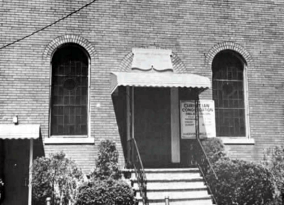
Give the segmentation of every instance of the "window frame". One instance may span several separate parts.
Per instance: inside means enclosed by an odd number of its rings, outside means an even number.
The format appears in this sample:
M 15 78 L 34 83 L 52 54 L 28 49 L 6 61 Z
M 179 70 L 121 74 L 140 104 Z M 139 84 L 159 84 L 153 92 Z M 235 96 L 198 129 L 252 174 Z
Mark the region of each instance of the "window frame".
M 49 144 L 60 143 L 58 144 L 64 143 L 62 144 L 69 143 L 81 143 L 85 144 L 86 143 L 88 144 L 93 143 L 93 139 L 90 138 L 91 134 L 90 123 L 90 87 L 91 79 L 90 81 L 91 71 L 91 59 L 88 53 L 84 47 L 76 43 L 71 42 L 69 43 L 65 43 L 59 46 L 53 51 L 50 62 L 50 71 L 49 92 L 49 110 L 48 131 L 48 135 L 49 137 L 45 139 L 45 143 Z M 53 135 L 51 134 L 52 112 L 52 90 L 53 86 L 52 82 L 53 78 L 53 71 L 52 73 L 53 67 L 52 63 L 54 56 L 54 54 L 61 49 L 68 46 L 72 46 L 76 47 L 82 51 L 86 57 L 88 62 L 87 68 L 88 70 L 87 81 L 87 114 L 86 118 L 87 122 L 87 134 L 81 135 Z
M 238 59 L 242 62 L 243 66 L 243 86 L 244 104 L 244 108 L 245 132 L 245 136 L 215 136 L 222 140 L 224 144 L 246 144 L 251 145 L 255 143 L 254 139 L 250 137 L 250 133 L 249 114 L 249 103 L 248 98 L 249 100 L 248 85 L 248 81 L 247 74 L 248 66 L 246 61 L 242 55 L 236 51 L 228 49 L 226 49 L 218 52 L 214 57 L 211 65 L 212 79 L 212 83 L 213 81 L 213 62 L 216 56 L 221 52 L 231 52 L 235 54 Z M 213 84 L 212 86 L 212 100 L 213 98 Z

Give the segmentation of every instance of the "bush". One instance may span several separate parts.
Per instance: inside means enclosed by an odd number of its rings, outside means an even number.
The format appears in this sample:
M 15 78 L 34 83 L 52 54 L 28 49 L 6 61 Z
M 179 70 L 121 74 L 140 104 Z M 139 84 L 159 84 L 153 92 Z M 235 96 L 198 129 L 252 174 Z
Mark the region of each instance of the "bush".
M 216 180 L 212 172 L 209 172 L 206 178 L 211 186 L 212 191 L 219 205 L 237 204 L 244 205 L 263 205 L 273 200 L 275 192 L 274 180 L 273 176 L 268 169 L 261 165 L 250 162 L 239 160 L 231 160 L 226 159 L 217 161 L 214 165 L 214 169 L 220 179 Z
M 276 194 L 277 192 L 275 199 L 274 204 L 283 204 L 284 186 L 284 147 L 282 146 L 275 146 L 277 147 L 270 148 L 265 151 L 264 156 L 263 164 L 269 169 L 274 176 L 277 189 Z
M 206 154 L 211 164 L 213 164 L 219 160 L 220 159 L 228 158 L 227 157 L 225 152 L 225 148 L 223 143 L 222 140 L 221 140 L 217 138 L 208 138 L 200 140 Z M 193 161 L 198 163 L 202 168 L 202 170 L 204 173 L 206 175 L 210 168 L 207 160 L 199 145 L 198 141 L 194 142 L 192 142 L 193 148 L 192 152 L 194 156 L 193 155 L 194 160 Z
M 89 182 L 84 183 L 83 185 L 79 187 L 79 193 L 77 199 L 76 205 L 130 205 L 134 204 L 134 194 L 131 187 L 125 182 L 121 180 L 121 174 L 119 170 L 118 163 L 118 153 L 115 146 L 115 143 L 108 140 L 100 142 L 99 149 L 98 158 L 96 161 L 96 167 L 94 171 L 90 176 Z
M 81 171 L 77 167 L 75 163 L 69 159 L 66 158 L 64 153 L 62 152 L 49 156 L 51 157 L 42 157 L 38 158 L 34 161 L 33 170 L 33 177 L 32 181 L 33 189 L 33 198 L 34 204 L 44 204 L 47 197 L 52 197 L 52 204 L 60 203 L 67 204 L 69 201 L 74 202 L 76 199 L 78 185 L 83 182 L 83 175 Z
M 86 183 L 79 188 L 78 200 L 77 201 L 76 205 L 130 205 L 134 204 L 134 194 L 130 186 L 125 182 L 121 180 L 116 180 L 109 178 L 111 179 L 103 180 L 96 180 Z
M 217 138 L 206 138 L 208 139 L 201 140 L 201 142 L 208 157 L 211 163 L 214 163 L 218 161 L 218 160 L 226 157 L 225 148 L 225 147 L 221 139 Z
M 98 157 L 96 161 L 96 167 L 94 171 L 91 175 L 91 177 L 92 177 L 103 180 L 110 178 L 114 179 L 118 179 L 121 178 L 121 174 L 119 170 L 118 163 L 118 157 L 119 155 L 114 142 L 107 140 L 103 140 L 99 145 L 99 150 Z

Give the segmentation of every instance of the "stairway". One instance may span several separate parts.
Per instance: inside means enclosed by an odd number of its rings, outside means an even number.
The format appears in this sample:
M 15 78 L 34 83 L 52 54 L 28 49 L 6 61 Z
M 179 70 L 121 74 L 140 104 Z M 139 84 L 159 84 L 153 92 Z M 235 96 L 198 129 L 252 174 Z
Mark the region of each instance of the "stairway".
M 213 203 L 211 196 L 208 193 L 207 188 L 202 177 L 198 168 L 184 168 L 182 169 L 145 169 L 146 176 L 147 180 L 147 196 L 149 205 L 165 205 L 165 198 L 169 196 L 169 205 L 212 205 Z M 138 199 L 139 205 L 142 205 L 142 201 L 136 179 L 134 171 L 132 169 L 131 174 L 131 178 L 133 187 L 136 192 L 136 198 Z

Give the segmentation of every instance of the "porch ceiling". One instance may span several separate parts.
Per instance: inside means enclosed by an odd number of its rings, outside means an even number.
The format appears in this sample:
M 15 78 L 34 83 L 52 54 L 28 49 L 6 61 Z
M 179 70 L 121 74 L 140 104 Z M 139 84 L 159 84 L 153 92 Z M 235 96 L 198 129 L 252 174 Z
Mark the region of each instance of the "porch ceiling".
M 39 138 L 40 134 L 40 125 L 31 124 L 27 125 L 19 125 L 7 124 L 3 124 L 1 125 L 0 126 L 0 139 L 35 139 Z
M 118 86 L 124 86 L 147 87 L 180 87 L 195 88 L 206 89 L 211 87 L 210 79 L 209 78 L 194 74 L 184 74 L 166 73 L 157 73 L 151 72 L 147 73 L 139 72 L 111 72 L 111 94 L 115 91 Z

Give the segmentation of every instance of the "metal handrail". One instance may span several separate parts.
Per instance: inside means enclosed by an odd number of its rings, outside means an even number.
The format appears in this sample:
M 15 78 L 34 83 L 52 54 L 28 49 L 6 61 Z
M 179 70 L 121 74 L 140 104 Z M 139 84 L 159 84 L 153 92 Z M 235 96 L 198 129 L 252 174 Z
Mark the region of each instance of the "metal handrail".
M 205 175 L 202 170 L 201 166 L 198 164 L 198 167 L 203 177 L 203 179 L 204 179 L 206 184 L 213 199 L 215 205 L 219 205 L 217 203 L 217 201 L 215 197 L 209 184 L 205 176 Z
M 195 126 L 196 132 L 196 139 L 202 151 L 203 155 L 204 155 L 206 160 L 209 165 L 209 167 L 212 171 L 217 181 L 218 179 L 218 178 L 215 171 L 214 170 L 212 165 L 205 151 L 201 142 L 200 141 L 199 124 L 199 100 L 195 100 L 195 120 L 196 128 Z M 198 162 L 198 159 L 204 159 L 202 158 L 197 157 L 196 162 Z M 205 170 L 206 172 L 207 174 L 207 170 Z
M 139 151 L 135 138 L 132 138 L 128 141 L 131 141 L 131 162 L 130 162 L 133 167 L 135 171 L 135 174 L 136 176 L 139 189 L 143 202 L 144 205 L 147 204 L 147 183 L 145 171 L 143 165 Z
M 202 151 L 204 155 L 206 160 L 209 165 L 210 170 L 212 171 L 216 180 L 218 180 L 218 176 L 217 176 L 216 172 L 215 172 L 213 167 L 204 149 L 202 143 L 201 143 L 199 138 L 197 138 L 198 143 L 201 148 Z M 207 169 L 206 172 L 207 174 Z
M 217 202 L 217 201 L 207 180 L 204 172 L 208 173 L 208 170 L 206 170 L 201 166 L 205 163 L 202 160 L 201 163 L 198 162 L 198 160 L 196 160 L 197 164 L 198 167 L 208 188 L 211 195 L 215 204 L 218 205 Z M 203 154 L 205 157 L 206 162 L 208 163 L 209 167 L 209 168 L 212 172 L 216 180 L 218 180 L 218 177 L 208 157 L 199 138 L 197 138 L 198 143 L 201 149 Z M 201 160 L 205 158 L 203 158 L 200 157 Z
M 201 172 L 209 190 L 210 191 L 214 201 L 217 205 L 217 202 L 211 189 L 209 183 L 207 183 L 206 175 L 208 172 L 206 171 L 208 171 L 206 166 L 203 167 L 204 163 L 205 160 L 209 166 L 209 168 L 212 172 L 216 180 L 218 180 L 218 177 L 206 153 L 200 140 L 199 125 L 199 100 L 195 100 L 195 123 L 196 139 L 198 143 L 197 143 L 201 149 L 202 153 L 205 157 L 205 158 L 197 154 L 194 158 L 194 154 L 193 156 L 193 160 L 195 164 L 196 162 Z M 200 159 L 200 163 L 199 161 Z

